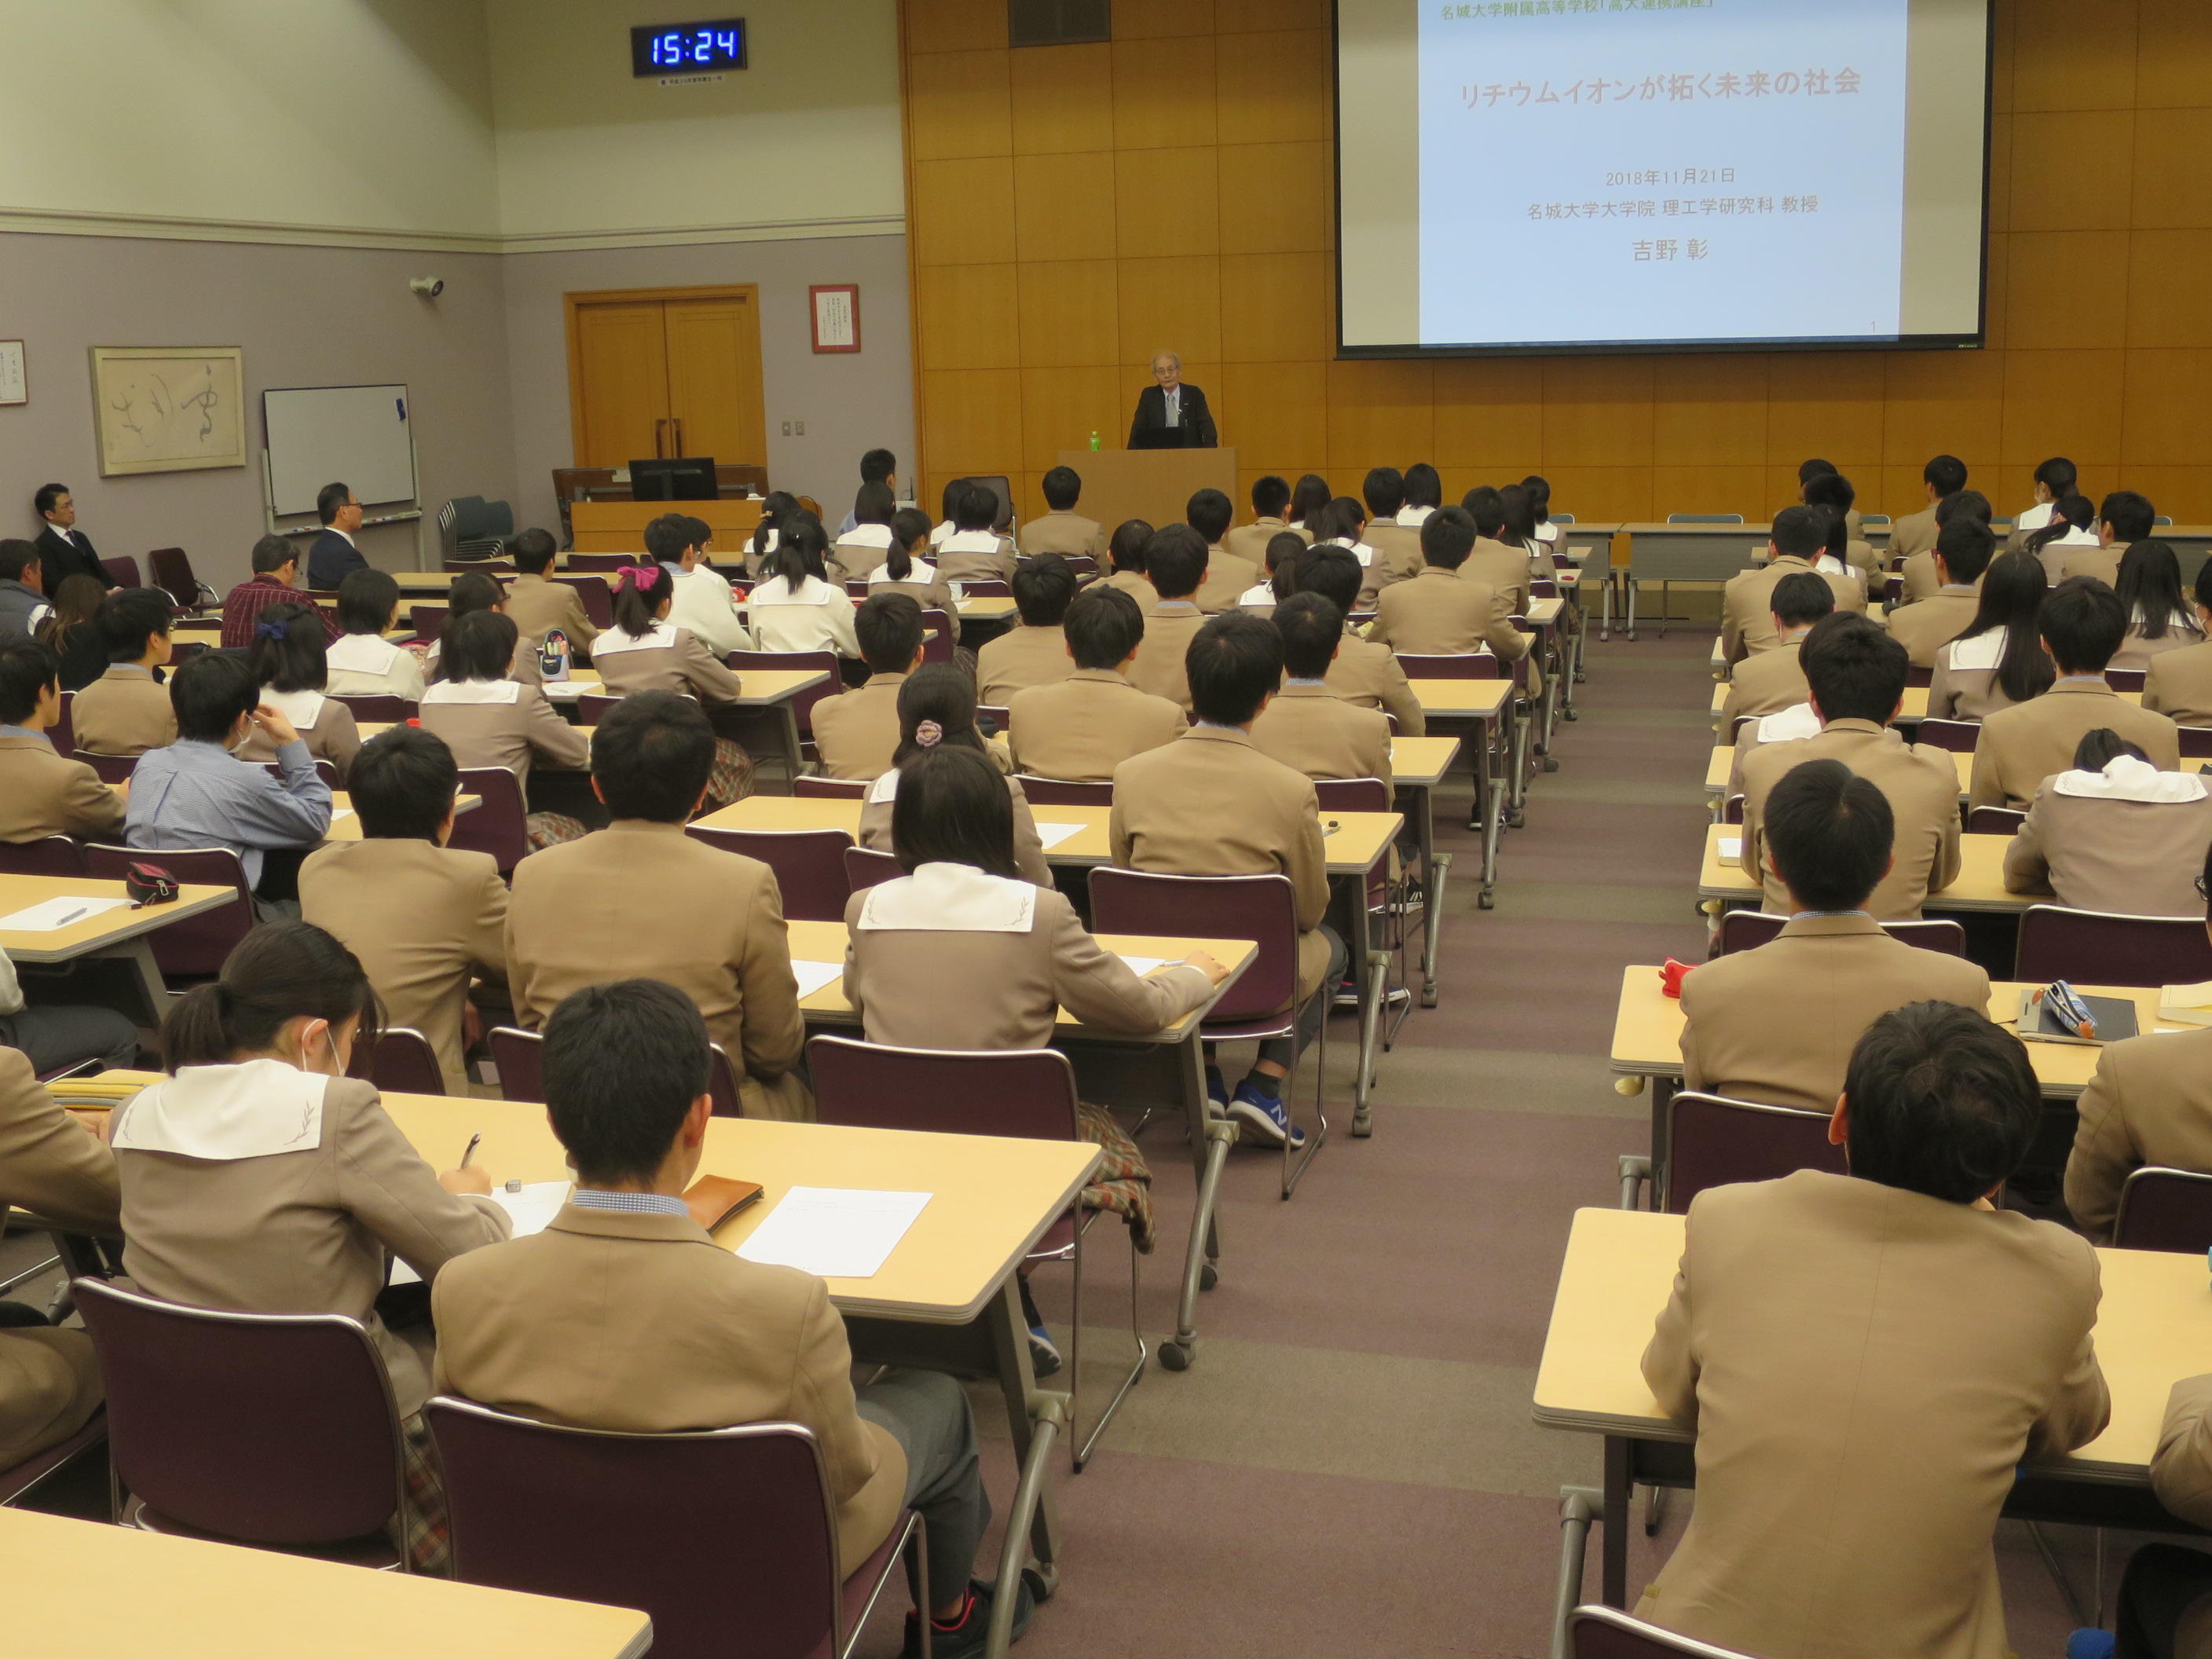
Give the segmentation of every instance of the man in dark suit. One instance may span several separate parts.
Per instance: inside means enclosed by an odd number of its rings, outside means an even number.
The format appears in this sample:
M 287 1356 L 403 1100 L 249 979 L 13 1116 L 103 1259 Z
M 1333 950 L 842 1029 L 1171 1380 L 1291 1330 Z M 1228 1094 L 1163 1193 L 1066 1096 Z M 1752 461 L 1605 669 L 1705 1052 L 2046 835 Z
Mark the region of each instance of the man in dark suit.
M 46 592 L 52 594 L 70 574 L 88 574 L 107 590 L 117 586 L 88 538 L 74 529 L 76 515 L 71 494 L 66 485 L 49 483 L 36 491 L 33 506 L 45 525 L 35 542 L 40 553 Z
M 1127 444 L 1131 449 L 1218 447 L 1218 434 L 1201 389 L 1181 382 L 1179 356 L 1171 352 L 1160 352 L 1152 359 L 1152 370 L 1156 384 L 1141 392 Z
M 370 568 L 352 538 L 362 522 L 362 508 L 348 486 L 342 483 L 331 483 L 318 492 L 317 515 L 324 528 L 311 546 L 307 562 L 307 588 L 319 592 L 335 592 L 344 578 L 354 571 Z

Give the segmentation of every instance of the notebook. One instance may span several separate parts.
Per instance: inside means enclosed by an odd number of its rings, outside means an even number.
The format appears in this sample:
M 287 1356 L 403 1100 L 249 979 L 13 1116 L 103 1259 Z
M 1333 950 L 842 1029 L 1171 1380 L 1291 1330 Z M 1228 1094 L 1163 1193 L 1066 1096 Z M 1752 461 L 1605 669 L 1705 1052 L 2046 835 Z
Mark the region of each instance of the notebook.
M 2085 1037 L 2072 1030 L 2035 999 L 2037 988 L 2023 990 L 2016 1030 L 2023 1041 L 2091 1046 L 2124 1040 L 2139 1034 L 2136 1005 L 2130 1000 L 2085 995 L 2081 997 L 2096 1021 L 2097 1033 L 2094 1037 Z

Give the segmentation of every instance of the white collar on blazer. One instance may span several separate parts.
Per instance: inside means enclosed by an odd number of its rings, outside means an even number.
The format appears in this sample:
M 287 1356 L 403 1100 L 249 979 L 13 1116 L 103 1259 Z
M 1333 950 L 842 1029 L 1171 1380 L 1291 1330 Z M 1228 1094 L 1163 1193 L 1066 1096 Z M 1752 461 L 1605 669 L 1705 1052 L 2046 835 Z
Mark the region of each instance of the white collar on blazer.
M 323 693 L 313 690 L 279 692 L 264 688 L 261 694 L 261 702 L 276 708 L 298 729 L 303 730 L 315 726 L 326 700 Z
M 892 544 L 891 527 L 885 524 L 856 524 L 853 529 L 838 538 L 841 543 L 887 549 Z
M 898 769 L 895 766 L 878 776 L 871 786 L 866 797 L 867 804 L 882 804 L 894 801 L 897 792 L 899 775 Z
M 2015 517 L 2014 524 L 2015 531 L 2025 532 L 2046 527 L 2051 522 L 2055 512 L 2054 505 L 2046 502 L 2034 504 L 2021 511 Z
M 799 605 L 818 606 L 830 605 L 841 590 L 809 574 L 795 588 L 786 578 L 779 576 L 760 583 L 752 590 L 749 603 L 753 606 Z M 599 647 L 595 644 L 593 649 L 596 655 Z
M 1237 604 L 1241 607 L 1273 605 L 1276 601 L 1271 580 L 1257 583 L 1240 595 Z
M 592 646 L 593 658 L 650 649 L 672 649 L 676 647 L 678 629 L 663 620 L 655 623 L 650 632 L 643 637 L 632 636 L 617 626 L 601 632 Z
M 1946 647 L 1948 665 L 1954 671 L 1996 670 L 2002 660 L 2008 640 L 2007 631 L 2002 628 L 1993 628 L 1984 633 L 1954 641 Z
M 512 705 L 518 702 L 521 684 L 508 678 L 493 681 L 476 680 L 462 682 L 440 681 L 426 688 L 421 701 L 422 704 Z
M 951 520 L 948 520 L 933 526 L 929 538 L 932 548 L 941 547 L 944 542 L 956 533 L 956 527 Z
M 1029 883 L 994 876 L 963 863 L 935 862 L 921 865 L 913 874 L 870 887 L 857 924 L 860 931 L 938 931 L 1021 933 L 1032 930 L 1036 889 Z
M 1813 566 L 1816 572 L 1826 574 L 1844 575 L 1850 574 L 1849 569 L 1844 562 L 1837 559 L 1832 555 L 1822 553 Z
M 1408 506 L 1399 510 L 1395 518 L 1395 522 L 1401 526 L 1410 527 L 1417 527 L 1422 525 L 1436 509 L 1431 507 Z
M 2208 791 L 2202 777 L 2187 774 L 2162 772 L 2152 764 L 2126 754 L 2116 757 L 2100 771 L 2070 769 L 2057 775 L 2051 784 L 2055 793 L 2077 798 L 2113 799 L 2152 804 L 2186 804 L 2203 799 Z
M 1371 546 L 1363 542 L 1356 544 L 1346 543 L 1340 538 L 1330 538 L 1315 544 L 1318 547 L 1335 547 L 1352 552 L 1363 568 L 1370 565 L 1376 551 Z
M 908 574 L 904 578 L 895 578 L 890 575 L 887 566 L 878 565 L 867 579 L 870 586 L 885 585 L 898 581 L 923 586 L 932 585 L 935 579 L 935 568 L 933 564 L 917 559 L 910 559 Z
M 1758 725 L 1759 740 L 1762 744 L 1815 737 L 1824 728 L 1808 701 L 1760 719 Z
M 948 536 L 941 545 L 942 551 L 972 551 L 991 553 L 998 551 L 1002 538 L 993 530 L 953 532 Z
M 320 1145 L 322 1114 L 329 1078 L 273 1059 L 259 1059 L 241 1063 L 191 1066 L 139 1092 L 116 1112 L 109 1139 L 114 1148 L 168 1153 L 214 1161 L 233 1161 L 310 1150 Z
M 2101 539 L 2093 530 L 2073 527 L 2069 527 L 2066 532 L 2045 545 L 2071 546 L 2081 545 L 2102 546 Z
M 387 671 L 400 653 L 400 647 L 374 634 L 349 634 L 331 642 L 326 650 L 326 667 L 372 674 L 381 674 Z

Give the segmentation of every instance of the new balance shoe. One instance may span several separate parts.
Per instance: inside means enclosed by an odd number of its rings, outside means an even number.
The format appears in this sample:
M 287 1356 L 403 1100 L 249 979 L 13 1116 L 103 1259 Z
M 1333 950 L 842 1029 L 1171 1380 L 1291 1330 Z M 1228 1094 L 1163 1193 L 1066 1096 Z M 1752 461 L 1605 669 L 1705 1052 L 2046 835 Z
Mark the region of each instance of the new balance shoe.
M 1228 1107 L 1229 1116 L 1272 1146 L 1281 1146 L 1286 1139 L 1293 1151 L 1304 1146 L 1304 1132 L 1291 1124 L 1286 1107 L 1279 1097 L 1267 1095 L 1248 1080 L 1240 1084 Z

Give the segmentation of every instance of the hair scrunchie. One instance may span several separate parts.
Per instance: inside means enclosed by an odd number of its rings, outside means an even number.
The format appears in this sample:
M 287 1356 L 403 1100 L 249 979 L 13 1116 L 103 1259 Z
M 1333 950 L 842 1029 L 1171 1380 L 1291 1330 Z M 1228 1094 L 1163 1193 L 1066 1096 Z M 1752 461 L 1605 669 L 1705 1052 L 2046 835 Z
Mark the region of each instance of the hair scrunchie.
M 928 749 L 937 746 L 943 738 L 944 730 L 940 723 L 933 720 L 925 720 L 918 723 L 915 733 L 915 740 L 918 747 Z

